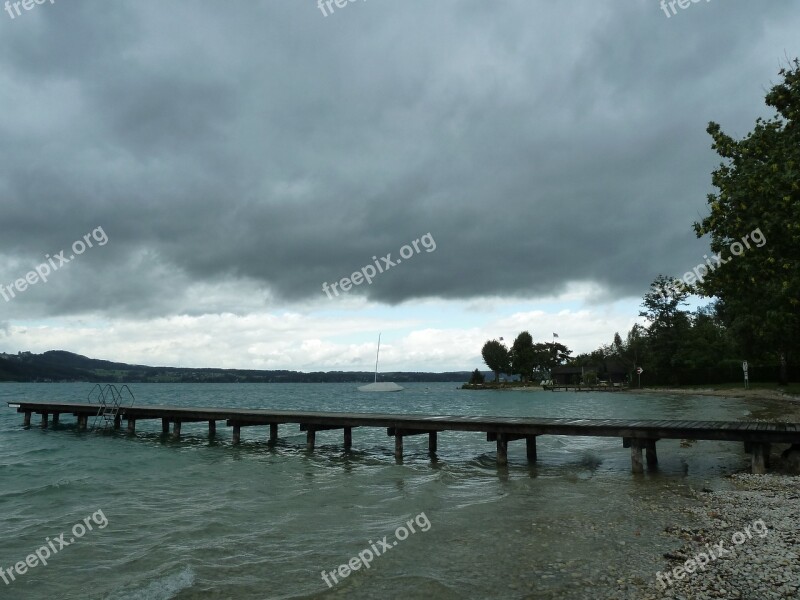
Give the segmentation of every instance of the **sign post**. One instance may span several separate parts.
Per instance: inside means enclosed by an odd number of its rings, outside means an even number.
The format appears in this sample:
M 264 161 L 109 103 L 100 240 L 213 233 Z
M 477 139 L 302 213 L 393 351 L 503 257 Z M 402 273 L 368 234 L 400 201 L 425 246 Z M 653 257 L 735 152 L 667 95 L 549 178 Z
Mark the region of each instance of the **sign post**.
M 743 361 L 742 365 L 744 376 L 744 385 L 745 389 L 749 389 L 749 380 L 748 367 L 748 363 L 747 361 Z
M 638 377 L 639 388 L 641 389 L 641 375 L 643 371 L 643 369 L 642 367 L 638 367 L 636 370 Z

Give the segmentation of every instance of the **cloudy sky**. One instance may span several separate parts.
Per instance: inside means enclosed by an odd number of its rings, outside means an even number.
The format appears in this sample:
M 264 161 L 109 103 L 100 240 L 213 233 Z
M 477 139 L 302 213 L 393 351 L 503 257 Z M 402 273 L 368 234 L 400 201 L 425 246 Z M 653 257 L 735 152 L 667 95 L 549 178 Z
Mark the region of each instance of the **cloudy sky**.
M 757 117 L 771 114 L 762 99 L 788 58 L 800 56 L 800 12 L 796 0 L 713 0 L 664 11 L 657 0 L 483 0 L 358 0 L 321 10 L 314 0 L 112 0 L 54 0 L 26 9 L 7 3 L 0 20 L 0 290 L 0 352 L 68 350 L 99 358 L 157 365 L 312 370 L 371 370 L 377 333 L 383 331 L 382 370 L 469 370 L 479 366 L 482 341 L 528 329 L 539 342 L 553 335 L 577 352 L 591 350 L 636 323 L 641 298 L 658 272 L 680 274 L 702 262 L 708 241 L 696 239 L 690 225 L 704 215 L 711 171 L 719 161 L 704 130 L 712 119 L 737 138 L 746 135 Z M 394 266 L 343 293 L 340 280 L 388 256 Z M 42 263 L 52 270 L 34 283 L 17 282 Z

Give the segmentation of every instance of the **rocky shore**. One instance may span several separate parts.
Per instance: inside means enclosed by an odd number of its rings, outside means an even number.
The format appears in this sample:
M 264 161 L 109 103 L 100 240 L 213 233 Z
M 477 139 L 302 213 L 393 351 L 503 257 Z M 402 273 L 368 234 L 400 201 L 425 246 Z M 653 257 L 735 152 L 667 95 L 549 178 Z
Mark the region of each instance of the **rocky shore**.
M 732 477 L 735 489 L 722 491 L 703 490 L 695 493 L 699 503 L 686 509 L 688 522 L 692 522 L 692 527 L 668 526 L 663 534 L 684 542 L 678 550 L 666 554 L 663 566 L 648 584 L 633 590 L 627 584 L 615 598 L 694 600 L 718 599 L 755 600 L 800 598 L 800 477 L 739 474 Z
M 750 389 L 736 388 L 647 388 L 639 389 L 631 388 L 630 391 L 634 393 L 641 394 L 678 395 L 703 396 L 730 397 L 755 399 L 756 400 L 776 400 L 792 402 L 800 402 L 800 396 L 788 394 L 780 390 L 774 389 L 754 388 Z
M 661 567 L 646 581 L 633 577 L 621 579 L 617 591 L 609 596 L 614 600 L 704 600 L 717 599 L 758 600 L 800 598 L 800 477 L 786 475 L 797 470 L 797 457 L 780 456 L 781 447 L 773 448 L 773 469 L 784 474 L 751 475 L 742 473 L 730 477 L 733 489 L 692 491 L 696 502 L 687 502 L 683 511 L 686 521 L 673 523 L 665 528 L 663 535 L 679 545 L 678 549 L 665 553 Z M 771 422 L 800 422 L 800 398 L 774 390 L 686 389 L 662 389 L 636 390 L 645 393 L 741 397 L 756 401 L 748 420 Z

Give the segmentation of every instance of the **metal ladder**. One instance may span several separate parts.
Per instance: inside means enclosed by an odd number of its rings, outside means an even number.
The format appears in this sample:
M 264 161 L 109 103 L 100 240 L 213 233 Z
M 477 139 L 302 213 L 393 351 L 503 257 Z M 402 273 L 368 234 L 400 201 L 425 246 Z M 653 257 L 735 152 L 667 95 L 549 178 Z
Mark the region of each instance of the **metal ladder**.
M 114 384 L 106 384 L 104 387 L 97 383 L 87 397 L 90 403 L 98 402 L 99 406 L 98 411 L 92 425 L 92 430 L 98 429 L 98 424 L 102 424 L 103 431 L 109 428 L 113 429 L 115 422 L 118 417 L 120 409 L 132 407 L 135 401 L 133 394 L 127 385 L 122 386 L 119 390 Z

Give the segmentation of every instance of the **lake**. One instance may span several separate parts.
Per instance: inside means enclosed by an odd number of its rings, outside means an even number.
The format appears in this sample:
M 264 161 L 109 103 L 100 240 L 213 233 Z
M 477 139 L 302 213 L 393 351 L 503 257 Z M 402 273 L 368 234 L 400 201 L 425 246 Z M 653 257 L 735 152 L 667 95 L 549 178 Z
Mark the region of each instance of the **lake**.
M 232 447 L 230 429 L 220 422 L 215 440 L 208 440 L 206 423 L 184 424 L 179 442 L 162 436 L 159 421 L 138 421 L 136 434 L 75 431 L 74 416 L 64 415 L 57 429 L 22 428 L 22 416 L 5 403 L 19 400 L 85 401 L 92 384 L 4 384 L 0 385 L 0 567 L 7 570 L 44 546 L 50 555 L 7 584 L 0 578 L 0 597 L 120 600 L 314 598 L 612 598 L 618 580 L 651 581 L 676 542 L 662 533 L 667 525 L 690 525 L 681 508 L 691 502 L 690 487 L 726 488 L 726 475 L 750 466 L 740 443 L 701 441 L 682 448 L 679 439 L 659 442 L 659 470 L 635 478 L 630 472 L 630 453 L 617 438 L 539 437 L 537 465 L 527 465 L 524 441 L 510 443 L 508 468 L 495 465 L 495 446 L 480 433 L 439 433 L 438 454 L 433 461 L 427 451 L 427 436 L 406 437 L 403 464 L 394 461 L 394 440 L 381 429 L 353 429 L 353 451 L 343 452 L 341 431 L 318 432 L 315 452 L 305 451 L 305 434 L 296 426 L 281 426 L 278 446 L 267 446 L 268 427 L 242 428 L 242 444 Z M 547 417 L 732 420 L 746 419 L 759 404 L 741 399 L 625 393 L 555 393 L 536 391 L 464 391 L 455 383 L 409 384 L 404 392 L 381 395 L 359 393 L 352 384 L 131 384 L 137 403 L 349 412 Z

